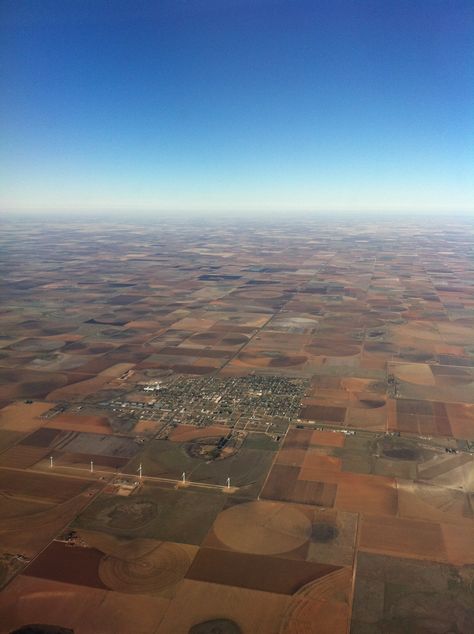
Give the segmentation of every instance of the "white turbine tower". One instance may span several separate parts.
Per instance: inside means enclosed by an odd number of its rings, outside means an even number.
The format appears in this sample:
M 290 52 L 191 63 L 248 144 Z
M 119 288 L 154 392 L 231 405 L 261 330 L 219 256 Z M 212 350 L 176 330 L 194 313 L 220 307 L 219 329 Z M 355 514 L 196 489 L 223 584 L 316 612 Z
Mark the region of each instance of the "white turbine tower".
M 91 459 L 90 464 L 90 470 L 92 474 L 94 470 L 93 464 L 93 462 Z
M 53 456 L 50 456 L 50 467 L 52 470 L 53 466 Z
M 182 474 L 182 481 L 184 485 L 186 482 L 186 475 L 184 471 Z
M 142 478 L 142 465 L 140 462 L 138 470 L 140 481 Z
M 230 477 L 228 477 L 227 480 L 227 489 L 230 489 Z

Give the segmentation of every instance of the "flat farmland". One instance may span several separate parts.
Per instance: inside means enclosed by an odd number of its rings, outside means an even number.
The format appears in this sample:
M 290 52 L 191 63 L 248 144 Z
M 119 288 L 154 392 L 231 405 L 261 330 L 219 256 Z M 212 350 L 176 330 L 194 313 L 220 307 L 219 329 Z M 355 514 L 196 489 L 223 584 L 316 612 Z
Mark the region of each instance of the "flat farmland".
M 159 634 L 173 634 L 178 631 L 195 633 L 199 631 L 198 626 L 206 623 L 208 628 L 219 624 L 222 632 L 232 634 L 236 632 L 262 632 L 262 634 L 273 634 L 277 632 L 284 614 L 293 600 L 290 596 L 238 587 L 188 579 L 185 579 L 163 620 L 159 628 Z M 243 611 L 241 605 L 249 606 Z
M 98 490 L 91 489 L 62 502 L 48 503 L 43 501 L 39 502 L 34 498 L 14 497 L 8 494 L 2 494 L 2 516 L 0 520 L 0 552 L 7 554 L 20 554 L 20 568 L 24 566 L 26 561 L 32 558 L 46 546 L 91 500 L 90 495 Z
M 51 580 L 99 588 L 106 588 L 98 574 L 98 569 L 102 554 L 96 549 L 84 547 L 71 547 L 60 541 L 53 541 L 48 547 L 32 564 L 28 566 L 23 573 L 27 576 L 46 578 Z
M 58 475 L 36 473 L 6 469 L 0 469 L 0 491 L 5 494 L 54 503 L 61 503 L 85 492 L 92 485 L 89 480 L 78 478 L 63 477 Z
M 187 579 L 216 583 L 220 584 L 291 595 L 309 582 L 329 574 L 337 570 L 337 566 L 261 555 L 236 553 L 219 549 L 201 548 L 197 554 L 186 576 Z
M 364 634 L 371 629 L 380 632 L 392 632 L 399 634 L 409 631 L 434 631 L 442 624 L 445 631 L 457 631 L 463 634 L 468 634 L 472 627 L 472 569 L 433 562 L 420 561 L 362 553 L 358 559 L 358 574 L 356 580 L 351 632 L 357 634 Z
M 36 223 L 20 226 L 8 220 L 0 238 L 2 256 L 6 253 L 0 348 L 0 611 L 4 633 L 29 623 L 54 623 L 79 633 L 196 634 L 304 634 L 317 630 L 327 634 L 416 634 L 423 632 L 471 634 L 472 623 L 474 380 L 474 308 L 472 278 L 472 226 L 465 224 L 391 222 L 295 221 L 276 223 L 175 223 Z
M 189 443 L 154 440 L 150 441 L 146 446 L 130 463 L 125 470 L 129 473 L 136 473 L 141 463 L 144 475 L 180 480 L 184 471 L 188 481 L 205 483 L 226 486 L 227 478 L 231 478 L 231 485 L 240 488 L 242 494 L 253 497 L 258 494 L 274 458 L 275 452 L 279 445 L 270 439 L 259 441 L 259 434 L 249 434 L 237 452 L 227 457 L 218 458 L 213 460 L 204 456 L 194 457 L 191 447 L 193 440 L 203 436 L 203 432 L 195 432 Z M 215 441 L 221 437 L 220 428 L 217 436 L 211 436 Z
M 18 432 L 29 432 L 36 429 L 42 425 L 41 416 L 53 407 L 52 403 L 38 402 L 34 402 L 29 404 L 17 402 L 6 406 L 0 410 L 0 429 Z
M 426 559 L 432 561 L 447 561 L 447 555 L 443 533 L 439 524 L 431 522 L 390 517 L 365 515 L 361 521 L 359 548 L 363 551 L 416 559 Z
M 36 577 L 78 585 L 117 591 L 127 594 L 149 594 L 170 598 L 174 595 L 177 586 L 184 577 L 198 548 L 188 545 L 169 542 L 159 542 L 151 539 L 113 540 L 97 533 L 81 532 L 81 545 L 75 545 L 62 541 L 54 541 L 24 571 L 23 575 Z
M 289 558 L 304 559 L 312 534 L 312 512 L 307 507 L 263 500 L 256 501 L 231 503 L 217 516 L 204 543 L 205 546 L 252 554 L 278 556 Z
M 114 433 L 106 416 L 98 416 L 75 414 L 67 412 L 69 413 L 58 414 L 51 419 L 47 420 L 43 423 L 45 427 L 52 427 L 61 429 L 67 431 L 72 431 L 93 433 L 102 434 L 109 434 Z
M 121 497 L 104 493 L 91 503 L 83 514 L 79 515 L 74 523 L 73 528 L 103 532 L 125 538 L 150 538 L 187 544 L 200 544 L 203 540 L 218 513 L 225 503 L 225 495 L 218 493 L 185 489 L 166 489 L 153 485 L 145 484 L 139 493 L 128 497 Z
M 0 594 L 0 608 L 2 615 L 2 626 L 7 632 L 31 623 L 42 623 L 50 621 L 72 629 L 79 634 L 88 634 L 93 631 L 109 634 L 128 634 L 132 631 L 142 634 L 156 630 L 170 603 L 169 599 L 144 595 L 132 595 L 84 586 L 80 586 L 29 576 L 20 575 Z M 21 604 L 21 610 L 17 607 Z

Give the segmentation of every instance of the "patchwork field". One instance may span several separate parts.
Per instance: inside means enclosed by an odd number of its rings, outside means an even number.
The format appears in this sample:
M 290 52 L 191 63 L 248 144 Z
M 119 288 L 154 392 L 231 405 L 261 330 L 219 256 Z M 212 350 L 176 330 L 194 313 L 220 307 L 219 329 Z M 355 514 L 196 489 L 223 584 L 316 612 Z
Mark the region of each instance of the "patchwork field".
M 473 227 L 470 223 L 426 226 L 399 222 L 373 224 L 309 221 L 245 225 L 162 222 L 158 225 L 95 223 L 4 225 L 0 241 L 5 281 L 0 326 L 0 632 L 7 634 L 24 625 L 41 623 L 73 629 L 75 634 L 310 634 L 470 634 L 474 629 L 472 596 L 474 556 L 474 327 Z

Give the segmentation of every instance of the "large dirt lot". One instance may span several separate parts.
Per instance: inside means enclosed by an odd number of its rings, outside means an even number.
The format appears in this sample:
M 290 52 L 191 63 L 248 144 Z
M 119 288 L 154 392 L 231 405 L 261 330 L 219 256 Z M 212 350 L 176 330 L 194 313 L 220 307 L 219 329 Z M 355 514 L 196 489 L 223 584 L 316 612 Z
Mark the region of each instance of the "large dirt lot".
M 310 634 L 469 634 L 474 630 L 472 597 L 474 556 L 474 290 L 472 279 L 473 225 L 454 222 L 448 227 L 405 222 L 371 223 L 305 221 L 250 226 L 183 224 L 68 224 L 19 226 L 7 221 L 0 239 L 5 275 L 0 326 L 0 634 L 33 622 L 72 628 L 76 634 Z

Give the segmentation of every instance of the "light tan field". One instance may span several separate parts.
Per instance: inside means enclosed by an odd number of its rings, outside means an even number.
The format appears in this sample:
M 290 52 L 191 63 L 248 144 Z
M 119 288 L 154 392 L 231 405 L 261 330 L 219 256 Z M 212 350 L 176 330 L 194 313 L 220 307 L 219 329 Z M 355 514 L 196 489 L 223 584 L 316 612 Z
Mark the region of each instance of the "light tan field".
M 2 615 L 2 632 L 8 632 L 27 624 L 48 622 L 61 624 L 74 630 L 75 634 L 90 634 L 95 631 L 104 634 L 148 634 L 155 631 L 170 604 L 168 599 L 143 595 L 133 595 L 64 583 L 26 576 L 18 576 L 0 595 L 0 611 Z
M 244 633 L 274 634 L 279 631 L 279 626 L 286 609 L 291 604 L 291 597 L 283 595 L 186 579 L 182 584 L 175 598 L 171 604 L 158 630 L 158 634 L 176 634 L 180 632 L 187 633 L 192 626 L 210 620 L 219 618 L 231 620 L 239 626 Z M 246 605 L 246 609 L 241 608 Z
M 28 432 L 36 429 L 45 423 L 39 417 L 53 407 L 54 403 L 40 402 L 35 402 L 28 404 L 21 402 L 17 402 L 9 405 L 0 410 L 0 428 L 3 429 L 21 432 Z

